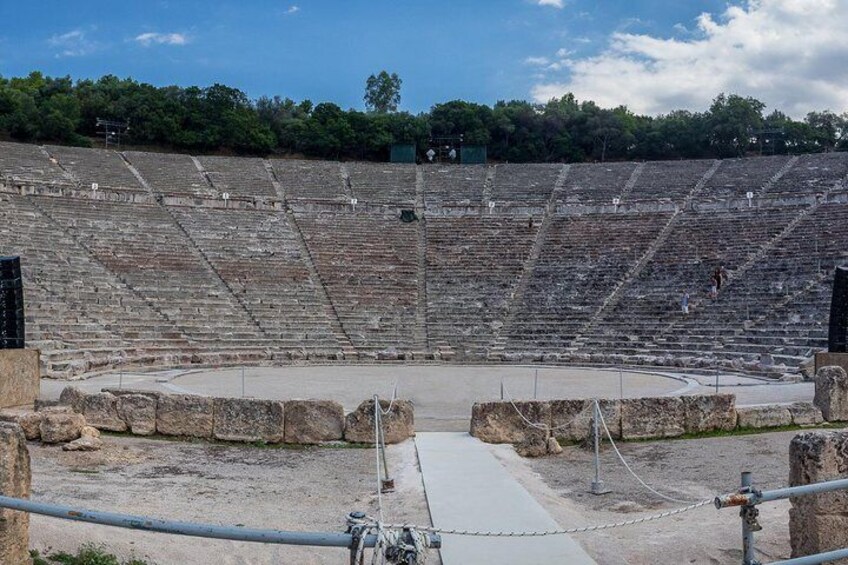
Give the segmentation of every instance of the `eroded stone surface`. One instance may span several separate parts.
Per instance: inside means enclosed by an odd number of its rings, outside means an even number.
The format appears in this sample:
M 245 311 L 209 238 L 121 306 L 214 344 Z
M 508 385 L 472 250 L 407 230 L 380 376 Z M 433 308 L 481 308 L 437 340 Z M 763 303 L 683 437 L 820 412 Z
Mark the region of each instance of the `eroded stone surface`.
M 2 422 L 0 426 L 0 491 L 3 495 L 19 498 L 28 498 L 30 494 L 31 473 L 30 468 L 30 460 L 23 431 L 17 424 Z M 0 564 L 29 564 L 29 514 L 0 508 Z
M 792 416 L 788 407 L 784 405 L 760 405 L 756 406 L 737 407 L 738 427 L 743 428 L 766 428 L 784 426 L 792 424 Z
M 118 397 L 108 393 L 98 393 L 85 396 L 82 402 L 82 412 L 88 425 L 104 430 L 119 432 L 123 432 L 127 430 L 127 423 L 119 416 L 117 408 Z
M 270 443 L 278 443 L 284 440 L 284 404 L 279 401 L 236 398 L 216 398 L 214 402 L 214 437 L 219 440 L 248 442 L 257 441 L 264 441 Z
M 153 434 L 156 430 L 156 413 L 158 401 L 156 397 L 138 394 L 126 394 L 117 397 L 117 414 L 133 434 L 140 435 L 148 435 Z
M 65 451 L 98 451 L 103 447 L 103 442 L 99 437 L 81 436 L 80 438 L 65 444 L 61 447 Z
M 385 400 L 380 400 L 380 406 L 383 411 L 389 411 L 381 416 L 386 443 L 392 444 L 404 441 L 414 435 L 414 415 L 412 403 L 407 400 L 396 399 L 392 402 Z M 374 420 L 374 400 L 366 400 L 360 404 L 358 408 L 346 416 L 344 437 L 347 441 L 361 443 L 374 443 L 375 439 Z
M 706 395 L 684 396 L 680 398 L 683 402 L 685 419 L 684 426 L 686 433 L 701 433 L 713 431 L 731 431 L 736 427 L 737 419 L 735 404 L 735 394 L 718 394 L 716 395 Z
M 835 366 L 826 366 L 819 369 L 815 378 L 815 387 L 814 404 L 820 409 L 825 420 L 830 421 L 848 421 L 848 376 L 843 368 Z
M 811 402 L 795 402 L 789 406 L 793 424 L 801 426 L 807 426 L 819 424 L 823 422 L 823 416 L 821 410 Z
M 641 439 L 679 436 L 685 434 L 685 411 L 682 399 L 677 397 L 657 397 L 653 398 L 621 399 L 621 407 L 622 437 L 626 439 Z
M 315 444 L 323 442 L 343 440 L 344 435 L 345 417 L 342 405 L 335 401 L 319 400 L 293 400 L 285 402 L 285 443 L 308 444 Z
M 568 441 L 581 441 L 593 436 L 594 401 L 590 399 L 565 399 L 550 401 L 551 421 L 551 434 L 555 437 Z M 621 437 L 621 405 L 619 400 L 602 399 L 598 401 L 602 417 L 613 438 L 617 439 Z M 601 435 L 606 435 L 603 426 L 599 423 Z
M 213 434 L 214 420 L 214 401 L 210 398 L 192 395 L 163 395 L 160 399 L 157 407 L 156 424 L 157 432 L 166 435 L 205 438 L 211 438 Z
M 74 412 L 82 413 L 84 400 L 87 394 L 79 388 L 75 386 L 68 386 L 63 389 L 60 395 L 60 403 L 67 406 L 70 406 Z
M 45 413 L 40 423 L 40 437 L 42 442 L 47 443 L 62 443 L 72 441 L 80 437 L 81 430 L 86 424 L 86 420 L 81 414 L 73 413 L 49 413 Z
M 471 435 L 487 443 L 512 443 L 517 444 L 523 442 L 544 444 L 548 436 L 548 432 L 551 422 L 551 408 L 550 403 L 542 401 L 521 401 L 509 402 L 508 401 L 475 403 L 472 408 L 472 415 L 470 431 Z M 539 424 L 537 427 L 530 424 Z

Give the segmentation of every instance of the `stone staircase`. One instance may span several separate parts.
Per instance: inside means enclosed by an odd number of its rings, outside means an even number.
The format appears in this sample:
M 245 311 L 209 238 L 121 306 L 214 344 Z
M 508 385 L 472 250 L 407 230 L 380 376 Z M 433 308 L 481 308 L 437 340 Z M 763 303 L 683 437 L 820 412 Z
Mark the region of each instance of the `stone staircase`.
M 417 281 L 418 285 L 418 297 L 416 313 L 415 341 L 417 350 L 427 353 L 430 349 L 427 318 L 427 239 L 424 188 L 424 177 L 421 166 L 416 166 L 416 197 L 415 208 L 418 219 L 418 239 L 417 243 L 418 265 Z

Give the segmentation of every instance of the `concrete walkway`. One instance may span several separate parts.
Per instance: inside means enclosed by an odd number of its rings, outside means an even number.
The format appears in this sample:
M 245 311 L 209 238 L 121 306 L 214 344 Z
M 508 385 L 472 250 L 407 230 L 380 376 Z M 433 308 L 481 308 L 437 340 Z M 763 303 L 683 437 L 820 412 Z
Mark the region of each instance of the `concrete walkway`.
M 544 509 L 507 471 L 483 443 L 464 432 L 419 432 L 415 436 L 427 498 L 434 527 L 477 530 L 520 531 L 561 529 Z M 507 565 L 554 563 L 567 563 L 571 565 L 591 564 L 595 563 L 575 541 L 565 535 L 530 538 L 491 538 L 444 535 L 441 554 L 444 565 L 476 564 Z

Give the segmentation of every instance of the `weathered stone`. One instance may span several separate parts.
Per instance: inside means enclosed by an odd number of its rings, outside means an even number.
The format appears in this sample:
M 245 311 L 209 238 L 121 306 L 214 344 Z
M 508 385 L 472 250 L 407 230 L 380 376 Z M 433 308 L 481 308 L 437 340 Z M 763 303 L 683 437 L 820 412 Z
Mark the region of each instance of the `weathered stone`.
M 736 426 L 737 420 L 735 405 L 735 394 L 717 394 L 715 395 L 706 395 L 686 396 L 680 397 L 683 402 L 685 418 L 684 426 L 686 433 L 701 433 L 720 430 L 725 431 L 733 430 Z
M 32 405 L 38 397 L 40 390 L 40 370 L 39 351 L 35 349 L 0 349 L 0 408 L 24 405 Z
M 96 394 L 86 395 L 82 404 L 83 407 L 82 412 L 88 425 L 95 427 L 99 429 L 117 432 L 123 432 L 127 430 L 127 423 L 119 416 L 117 408 L 118 397 L 107 393 L 98 393 Z
M 625 399 L 621 400 L 622 437 L 626 439 L 641 439 L 679 436 L 685 434 L 685 413 L 683 401 L 678 397 L 656 397 L 651 398 Z
M 63 389 L 59 400 L 61 404 L 71 407 L 74 412 L 82 413 L 83 411 L 84 398 L 89 395 L 76 386 L 68 386 Z
M 550 400 L 551 423 L 552 435 L 558 438 L 568 441 L 581 441 L 592 436 L 593 432 L 594 408 L 594 400 L 585 399 Z M 619 400 L 602 399 L 598 401 L 602 417 L 614 439 L 621 438 L 621 406 Z M 599 423 L 601 435 L 605 434 L 603 426 Z
M 38 440 L 41 436 L 40 428 L 43 417 L 43 413 L 37 412 L 29 412 L 18 417 L 16 421 L 21 427 L 27 440 Z
M 156 397 L 138 394 L 118 395 L 116 408 L 118 416 L 126 425 L 133 434 L 140 435 L 152 435 L 156 430 L 156 413 L 158 401 Z
M 236 398 L 216 398 L 214 402 L 214 437 L 219 440 L 248 442 L 263 441 L 270 443 L 278 443 L 284 440 L 284 404 L 280 401 Z
M 472 416 L 470 430 L 471 435 L 487 443 L 502 443 L 541 442 L 543 445 L 547 438 L 551 420 L 551 408 L 550 403 L 541 401 L 521 401 L 509 402 L 493 402 L 475 403 L 472 408 Z M 539 425 L 533 427 L 530 423 Z
M 156 429 L 159 434 L 167 435 L 206 438 L 211 438 L 213 434 L 214 422 L 214 400 L 210 398 L 192 395 L 163 395 L 158 402 L 156 418 Z
M 548 438 L 547 443 L 547 453 L 555 455 L 562 453 L 563 450 L 556 438 L 552 436 Z
M 139 395 L 148 397 L 158 401 L 159 397 L 165 396 L 164 392 L 136 389 L 131 389 L 108 387 L 103 387 L 100 392 L 108 393 L 117 396 Z
M 402 442 L 414 435 L 414 415 L 412 403 L 407 400 L 397 399 L 393 401 L 380 400 L 380 409 L 389 413 L 381 415 L 386 443 L 391 444 Z M 374 400 L 366 400 L 359 405 L 356 410 L 346 416 L 344 437 L 348 442 L 367 443 L 374 443 L 375 439 L 374 428 Z
M 73 413 L 51 413 L 49 412 L 44 414 L 40 424 L 40 435 L 42 443 L 61 443 L 75 440 L 80 437 L 81 428 L 86 424 L 85 418 L 81 414 Z
M 788 407 L 792 417 L 792 422 L 794 425 L 805 426 L 816 425 L 823 422 L 823 417 L 820 409 L 811 402 L 795 402 Z
M 58 399 L 54 400 L 40 399 L 36 399 L 33 405 L 34 411 L 38 412 L 50 408 L 52 408 L 63 405 Z
M 752 406 L 739 407 L 736 409 L 738 418 L 737 423 L 739 428 L 766 428 L 792 425 L 792 416 L 788 407 L 784 405 L 758 405 Z
M 65 451 L 99 451 L 103 445 L 103 441 L 97 437 L 83 436 L 75 440 L 65 444 L 61 447 Z
M 329 441 L 337 441 L 343 439 L 344 435 L 345 417 L 342 405 L 335 401 L 317 400 L 293 400 L 285 402 L 285 443 L 314 444 Z
M 528 457 L 532 458 L 541 457 L 547 454 L 547 440 L 533 437 L 520 442 L 515 445 L 515 449 L 518 454 L 523 457 Z
M 3 495 L 18 498 L 29 498 L 31 477 L 30 460 L 25 438 L 19 425 L 8 423 L 0 423 L 0 491 Z M 30 563 L 29 550 L 29 513 L 0 508 L 0 564 L 21 565 Z
M 839 490 L 833 492 L 790 498 L 790 536 L 793 558 L 848 546 L 848 492 Z M 790 486 L 797 486 L 837 479 L 848 479 L 848 431 L 830 432 L 818 431 L 799 434 L 790 442 Z M 847 559 L 836 563 L 847 563 Z
M 99 438 L 101 437 L 101 432 L 97 429 L 91 426 L 85 425 L 80 431 L 80 437 Z
M 836 366 L 826 366 L 819 369 L 815 378 L 815 387 L 814 404 L 819 407 L 825 420 L 830 421 L 848 421 L 848 377 L 845 370 Z

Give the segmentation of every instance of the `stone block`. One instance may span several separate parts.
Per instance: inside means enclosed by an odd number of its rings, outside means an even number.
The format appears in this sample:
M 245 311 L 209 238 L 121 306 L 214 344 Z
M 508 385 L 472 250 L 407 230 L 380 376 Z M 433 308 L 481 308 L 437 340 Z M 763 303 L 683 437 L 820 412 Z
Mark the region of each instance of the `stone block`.
M 81 437 L 73 441 L 67 443 L 62 446 L 63 451 L 98 451 L 103 447 L 103 442 L 99 437 L 81 436 Z
M 213 434 L 214 422 L 214 402 L 211 398 L 192 395 L 164 395 L 158 400 L 156 419 L 156 429 L 158 433 L 165 435 L 205 438 L 211 438 Z
M 213 434 L 216 439 L 228 441 L 239 441 L 243 442 L 264 441 L 270 443 L 281 443 L 284 438 L 284 404 L 280 401 L 237 398 L 215 398 L 214 403 L 214 427 Z
M 848 432 L 844 431 L 832 432 L 817 431 L 798 434 L 791 440 L 789 452 L 790 466 L 789 480 L 790 486 L 798 486 L 831 480 L 848 478 Z M 834 492 L 791 498 L 793 506 L 811 514 L 841 514 L 848 515 L 848 491 L 840 490 Z M 844 545 L 848 548 L 848 536 Z
M 736 428 L 737 418 L 735 403 L 735 394 L 717 394 L 715 395 L 706 395 L 684 396 L 680 398 L 683 402 L 685 419 L 684 426 L 686 433 L 701 433 L 713 431 L 730 431 Z
M 791 553 L 791 557 L 795 558 L 848 547 L 848 515 L 824 515 L 810 514 L 799 508 L 793 507 L 789 511 L 789 518 Z M 830 564 L 848 565 L 848 559 L 826 561 Z
M 156 412 L 158 403 L 157 398 L 146 395 L 136 394 L 117 395 L 117 403 L 116 407 L 118 416 L 126 425 L 133 434 L 138 435 L 150 435 L 156 432 Z
M 159 398 L 166 394 L 162 392 L 138 389 L 132 389 L 108 387 L 105 387 L 100 390 L 102 392 L 111 394 L 115 396 L 139 395 L 148 397 L 158 401 Z
M 31 479 L 30 459 L 24 435 L 19 425 L 8 423 L 0 423 L 0 491 L 3 495 L 18 498 L 29 498 Z M 29 555 L 29 513 L 0 508 L 0 563 L 19 565 L 31 563 Z
M 792 416 L 788 407 L 784 405 L 760 405 L 754 406 L 737 407 L 737 424 L 739 428 L 765 428 L 785 426 L 792 424 Z
M 594 414 L 593 399 L 565 399 L 549 401 L 551 416 L 551 432 L 554 437 L 569 441 L 581 441 L 592 436 Z M 599 403 L 602 416 L 613 438 L 617 439 L 621 438 L 621 405 L 619 400 L 601 399 Z M 600 434 L 604 434 L 602 426 Z
M 823 417 L 820 409 L 811 402 L 796 402 L 788 406 L 792 417 L 792 424 L 802 426 L 811 426 L 823 423 Z
M 551 424 L 551 406 L 549 402 L 544 401 L 517 401 L 513 403 L 506 401 L 475 403 L 472 408 L 472 414 L 470 430 L 471 435 L 487 443 L 498 443 L 545 442 L 548 435 L 548 429 Z M 542 426 L 537 428 L 530 425 L 527 421 Z
M 80 437 L 81 430 L 86 423 L 85 419 L 81 414 L 73 413 L 45 413 L 40 423 L 40 438 L 43 443 L 62 443 L 72 441 Z
M 117 432 L 123 432 L 127 430 L 127 423 L 122 419 L 118 413 L 117 407 L 118 397 L 107 393 L 98 393 L 85 396 L 82 403 L 82 413 L 85 417 L 86 423 L 101 430 L 105 430 Z
M 344 436 L 345 418 L 343 407 L 338 402 L 325 400 L 292 400 L 285 403 L 285 442 L 299 444 L 315 444 L 323 442 L 342 440 Z
M 678 397 L 655 397 L 651 398 L 621 399 L 621 406 L 622 438 L 627 439 L 639 439 L 673 437 L 685 434 L 685 413 L 683 401 Z
M 830 421 L 848 421 L 848 377 L 845 370 L 836 366 L 824 366 L 818 370 L 815 379 L 815 391 L 813 403 L 820 409 L 825 420 Z
M 83 412 L 84 398 L 89 395 L 76 386 L 67 386 L 62 391 L 60 395 L 60 404 L 68 406 L 75 412 L 81 413 Z
M 0 410 L 0 422 L 16 423 L 21 427 L 27 440 L 36 440 L 40 438 L 40 423 L 44 413 L 34 412 L 25 408 L 6 408 Z
M 0 349 L 0 408 L 24 405 L 32 405 L 38 397 L 40 392 L 40 355 L 38 350 L 30 349 Z
M 412 403 L 407 400 L 396 399 L 392 402 L 385 400 L 380 400 L 380 409 L 389 413 L 381 415 L 386 444 L 400 443 L 414 435 L 414 413 Z M 346 441 L 361 443 L 374 443 L 375 439 L 374 430 L 374 400 L 366 400 L 359 405 L 356 410 L 348 414 L 345 419 L 345 428 L 344 437 Z

